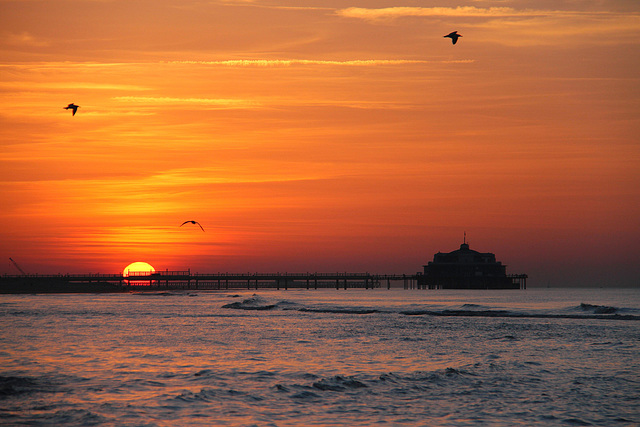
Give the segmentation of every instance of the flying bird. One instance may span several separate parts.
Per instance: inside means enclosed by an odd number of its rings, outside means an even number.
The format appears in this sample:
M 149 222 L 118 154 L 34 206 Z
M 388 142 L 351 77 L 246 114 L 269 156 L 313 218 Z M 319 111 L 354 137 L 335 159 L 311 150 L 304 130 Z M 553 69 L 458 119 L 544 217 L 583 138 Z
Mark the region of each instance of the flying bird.
M 463 37 L 461 36 L 463 35 L 457 34 L 457 31 L 454 31 L 442 37 L 448 37 L 452 39 L 452 44 L 454 44 L 455 45 L 458 40 L 459 37 Z
M 76 105 L 72 103 L 65 107 L 63 108 L 67 110 L 72 109 L 72 115 L 75 115 L 79 106 Z
M 192 220 L 187 221 L 183 222 L 180 226 L 181 227 L 186 224 L 190 223 L 196 225 L 197 225 L 201 228 L 203 232 L 205 231 L 203 227 L 201 226 L 199 222 Z

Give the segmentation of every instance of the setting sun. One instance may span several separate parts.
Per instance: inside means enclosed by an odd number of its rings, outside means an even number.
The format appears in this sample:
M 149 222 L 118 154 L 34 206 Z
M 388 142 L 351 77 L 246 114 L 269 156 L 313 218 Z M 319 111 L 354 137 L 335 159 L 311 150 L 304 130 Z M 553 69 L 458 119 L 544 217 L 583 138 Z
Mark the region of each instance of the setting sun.
M 145 272 L 151 273 L 155 272 L 154 267 L 149 264 L 145 262 L 135 262 L 130 264 L 124 269 L 123 274 L 124 277 L 129 277 L 130 273 L 134 272 L 138 273 Z

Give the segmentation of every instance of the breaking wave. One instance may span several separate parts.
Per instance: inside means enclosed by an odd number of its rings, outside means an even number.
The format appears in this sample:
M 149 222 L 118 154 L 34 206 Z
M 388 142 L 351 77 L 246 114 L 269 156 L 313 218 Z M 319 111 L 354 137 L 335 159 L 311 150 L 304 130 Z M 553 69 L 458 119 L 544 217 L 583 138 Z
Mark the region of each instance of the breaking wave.
M 613 314 L 618 312 L 619 308 L 615 307 L 598 305 L 594 305 L 585 303 L 580 303 L 579 309 L 586 312 L 591 312 L 597 314 Z
M 310 306 L 285 300 L 276 302 L 271 302 L 262 296 L 255 294 L 249 298 L 224 305 L 221 308 L 243 310 L 292 310 L 311 313 L 367 315 L 377 313 L 395 313 L 408 316 L 461 317 L 508 318 L 539 318 L 562 319 L 598 319 L 640 321 L 640 310 L 628 309 L 623 309 L 611 306 L 582 303 L 576 307 L 572 307 L 568 309 L 551 312 L 544 310 L 524 310 L 520 311 L 495 308 L 477 304 L 465 304 L 448 308 L 422 308 L 400 309 L 390 307 L 382 308 L 360 307 L 336 305 L 316 305 Z
M 267 304 L 266 300 L 258 295 L 253 294 L 253 296 L 244 300 L 240 302 L 235 302 L 223 305 L 222 308 L 236 309 L 245 310 L 271 310 L 276 308 L 276 304 Z

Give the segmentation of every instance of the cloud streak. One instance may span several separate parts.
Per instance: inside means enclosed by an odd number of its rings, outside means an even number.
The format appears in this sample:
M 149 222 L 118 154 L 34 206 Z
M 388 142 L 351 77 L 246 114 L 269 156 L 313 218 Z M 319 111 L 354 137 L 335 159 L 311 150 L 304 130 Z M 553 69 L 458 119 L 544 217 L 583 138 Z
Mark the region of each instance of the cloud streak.
M 512 8 L 506 7 L 479 8 L 471 6 L 460 6 L 455 8 L 447 7 L 401 7 L 375 8 L 368 8 L 352 7 L 338 10 L 336 14 L 343 17 L 356 18 L 374 21 L 393 19 L 403 17 L 445 16 L 460 17 L 495 17 L 522 16 L 527 13 L 518 11 Z
M 47 41 L 37 38 L 28 32 L 24 31 L 19 33 L 11 33 L 5 36 L 4 37 L 4 42 L 9 45 L 15 46 L 26 47 L 47 47 L 51 44 Z
M 380 101 L 328 99 L 301 99 L 293 97 L 269 96 L 252 100 L 244 99 L 226 99 L 159 97 L 119 96 L 111 98 L 116 101 L 131 103 L 137 103 L 160 108 L 169 105 L 189 105 L 217 109 L 255 109 L 285 107 L 315 107 L 338 108 L 348 108 L 370 110 L 374 109 L 383 110 L 404 110 L 414 108 L 416 105 L 393 101 Z
M 142 86 L 126 84 L 104 83 L 80 82 L 43 82 L 21 81 L 15 81 L 11 82 L 0 82 L 0 88 L 11 89 L 15 90 L 17 89 L 24 90 L 22 89 L 58 90 L 89 90 L 134 91 L 145 91 L 150 90 L 150 88 Z
M 120 96 L 111 98 L 117 101 L 132 102 L 144 104 L 155 105 L 180 104 L 186 104 L 201 105 L 223 109 L 246 108 L 260 108 L 262 104 L 255 100 L 239 99 L 215 98 L 197 98 L 189 97 L 185 98 L 171 97 L 155 97 L 133 96 Z
M 410 65 L 441 63 L 474 63 L 473 59 L 435 61 L 423 60 L 395 59 L 346 60 L 345 61 L 327 60 L 284 59 L 255 59 L 251 60 L 229 60 L 207 61 L 170 61 L 171 64 L 188 64 L 217 66 L 238 67 L 287 67 L 299 65 L 337 66 L 360 67 L 383 66 Z
M 603 11 L 593 12 L 586 12 L 555 10 L 544 10 L 526 9 L 520 10 L 509 7 L 500 7 L 480 8 L 472 6 L 460 6 L 455 8 L 449 7 L 399 7 L 377 8 L 365 8 L 353 7 L 337 10 L 335 14 L 345 17 L 356 18 L 374 21 L 378 20 L 393 19 L 403 17 L 469 17 L 492 18 L 519 17 L 525 17 L 529 18 L 551 16 L 576 17 L 598 17 L 639 16 L 636 14 L 631 14 L 627 13 L 623 14 L 612 12 Z
M 486 30 L 479 38 L 501 44 L 522 46 L 527 45 L 552 44 L 564 43 L 563 36 L 582 36 L 591 43 L 604 44 L 634 43 L 640 33 L 640 13 L 629 12 L 593 11 L 518 9 L 507 7 L 495 7 L 483 8 L 471 6 L 454 7 L 405 7 L 367 8 L 353 7 L 337 10 L 336 14 L 343 17 L 363 20 L 372 23 L 387 23 L 405 17 L 414 17 L 448 19 L 457 22 L 464 22 L 466 27 Z M 510 37 L 504 37 L 504 32 L 508 33 Z

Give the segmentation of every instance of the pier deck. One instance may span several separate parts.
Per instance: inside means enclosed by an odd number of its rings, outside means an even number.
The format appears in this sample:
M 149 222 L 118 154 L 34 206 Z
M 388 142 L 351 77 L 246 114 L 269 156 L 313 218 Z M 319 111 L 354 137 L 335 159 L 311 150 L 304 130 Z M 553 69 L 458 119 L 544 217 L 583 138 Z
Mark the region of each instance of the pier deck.
M 158 290 L 215 290 L 238 289 L 318 289 L 327 288 L 344 289 L 355 288 L 372 289 L 385 287 L 389 290 L 392 282 L 396 283 L 400 282 L 405 289 L 427 289 L 421 273 L 411 275 L 403 274 L 383 274 L 339 272 L 333 273 L 227 273 L 194 273 L 187 271 L 130 272 L 127 278 L 121 274 L 74 274 L 42 275 L 0 275 L 0 293 L 51 293 L 74 292 L 116 292 Z M 513 283 L 519 282 L 521 290 L 526 288 L 526 275 L 512 276 Z

